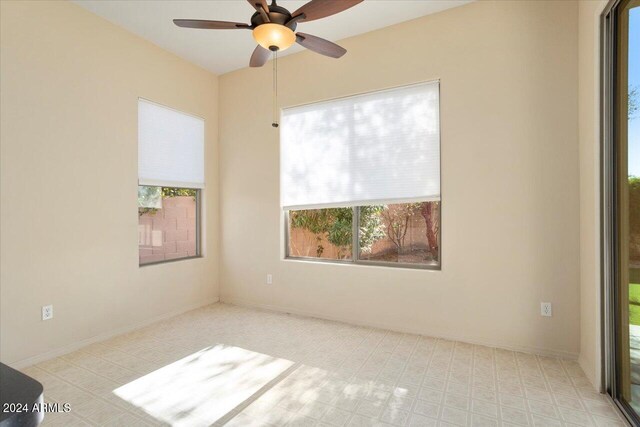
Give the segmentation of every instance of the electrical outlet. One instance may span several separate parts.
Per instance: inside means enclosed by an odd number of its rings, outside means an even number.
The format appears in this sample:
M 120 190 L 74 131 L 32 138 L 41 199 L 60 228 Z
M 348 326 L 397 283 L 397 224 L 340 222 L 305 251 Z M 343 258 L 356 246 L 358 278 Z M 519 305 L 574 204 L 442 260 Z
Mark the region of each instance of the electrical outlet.
M 272 274 L 267 274 L 266 280 L 266 284 L 271 285 L 273 283 L 273 279 Z
M 49 320 L 53 318 L 53 305 L 45 305 L 47 306 L 42 306 L 42 320 Z
M 552 315 L 552 304 L 549 302 L 541 302 L 541 316 L 547 317 L 551 317 Z

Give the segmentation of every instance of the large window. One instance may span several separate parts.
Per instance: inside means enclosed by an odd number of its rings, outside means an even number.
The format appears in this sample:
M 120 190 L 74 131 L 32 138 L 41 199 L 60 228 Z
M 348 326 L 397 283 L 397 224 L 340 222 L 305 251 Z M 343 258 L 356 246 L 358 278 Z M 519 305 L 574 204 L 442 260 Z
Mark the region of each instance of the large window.
M 408 265 L 437 267 L 439 263 L 439 202 L 419 202 L 399 204 L 364 206 L 352 208 L 332 208 L 312 210 L 288 210 L 288 244 L 287 253 L 289 258 L 301 258 L 346 261 L 354 261 L 373 264 Z
M 200 206 L 201 192 L 204 187 L 204 120 L 143 100 L 139 100 L 139 138 L 138 163 L 139 169 L 138 192 L 138 230 L 139 264 L 143 265 L 196 257 L 200 256 Z
M 439 119 L 439 82 L 431 82 L 286 109 L 283 111 L 281 130 L 281 204 L 286 220 L 286 256 L 291 259 L 312 259 L 328 261 L 411 267 L 440 268 L 440 142 Z

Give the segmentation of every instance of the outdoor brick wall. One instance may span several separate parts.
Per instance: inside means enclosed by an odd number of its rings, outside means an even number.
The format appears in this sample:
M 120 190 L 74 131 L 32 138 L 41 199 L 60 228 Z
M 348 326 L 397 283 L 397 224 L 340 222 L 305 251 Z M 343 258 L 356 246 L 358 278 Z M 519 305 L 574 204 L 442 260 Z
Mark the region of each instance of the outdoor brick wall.
M 192 196 L 178 196 L 163 199 L 163 207 L 152 213 L 146 213 L 139 217 L 138 233 L 139 237 L 139 259 L 141 264 L 185 257 L 196 255 L 196 202 Z

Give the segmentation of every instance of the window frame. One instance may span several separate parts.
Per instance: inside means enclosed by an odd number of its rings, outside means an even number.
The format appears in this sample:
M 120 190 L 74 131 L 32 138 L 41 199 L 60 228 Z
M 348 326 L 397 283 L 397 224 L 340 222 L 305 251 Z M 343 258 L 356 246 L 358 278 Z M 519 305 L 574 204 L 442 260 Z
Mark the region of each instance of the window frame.
M 176 187 L 156 186 L 162 188 L 171 188 L 195 190 L 196 192 L 195 198 L 196 204 L 195 210 L 196 244 L 196 255 L 179 258 L 169 259 L 145 263 L 144 264 L 140 263 L 140 256 L 138 259 L 138 266 L 139 268 L 156 265 L 203 258 L 201 237 L 202 229 L 202 188 L 182 187 Z M 140 247 L 138 244 L 138 251 Z
M 360 241 L 359 236 L 360 206 L 353 206 L 352 235 L 352 259 L 348 260 L 341 260 L 325 258 L 298 256 L 292 256 L 290 253 L 290 221 L 289 214 L 290 210 L 283 210 L 284 228 L 284 260 L 291 261 L 302 261 L 327 264 L 358 265 L 361 266 L 386 267 L 420 270 L 442 271 L 442 240 L 441 236 L 442 224 L 442 199 L 439 199 L 438 220 L 440 225 L 438 235 L 438 260 L 437 264 L 424 264 L 384 261 L 373 261 L 360 259 Z
M 353 206 L 352 259 L 348 260 L 343 260 L 303 256 L 291 256 L 290 251 L 289 209 L 281 209 L 284 231 L 284 250 L 283 261 L 298 261 L 325 264 L 353 265 L 362 266 L 385 267 L 419 270 L 442 271 L 442 265 L 442 195 L 442 143 L 441 78 L 433 79 L 404 84 L 366 92 L 359 92 L 335 98 L 318 101 L 318 103 L 364 95 L 370 93 L 387 91 L 425 84 L 438 82 L 438 123 L 440 135 L 438 143 L 439 151 L 439 162 L 440 187 L 438 217 L 439 224 L 438 239 L 438 264 L 420 264 L 380 261 L 361 260 L 359 256 L 360 252 L 359 237 L 359 223 L 360 217 L 359 212 L 360 206 Z M 309 105 L 316 102 L 294 105 L 287 108 Z M 422 200 L 424 202 L 437 200 Z
M 610 0 L 602 12 L 600 19 L 600 103 L 600 238 L 601 311 L 601 380 L 604 392 L 608 394 L 629 423 L 640 426 L 640 416 L 625 397 L 623 374 L 627 375 L 621 356 L 628 351 L 629 336 L 624 331 L 624 325 L 628 323 L 628 303 L 628 278 L 624 279 L 625 272 L 620 268 L 624 256 L 624 243 L 621 228 L 623 224 L 620 207 L 624 196 L 621 183 L 626 176 L 626 156 L 628 147 L 620 141 L 622 134 L 627 145 L 625 125 L 626 121 L 620 111 L 626 111 L 619 106 L 627 102 L 626 91 L 620 83 L 627 83 L 628 56 L 619 55 L 627 24 L 621 15 L 622 11 L 639 0 Z

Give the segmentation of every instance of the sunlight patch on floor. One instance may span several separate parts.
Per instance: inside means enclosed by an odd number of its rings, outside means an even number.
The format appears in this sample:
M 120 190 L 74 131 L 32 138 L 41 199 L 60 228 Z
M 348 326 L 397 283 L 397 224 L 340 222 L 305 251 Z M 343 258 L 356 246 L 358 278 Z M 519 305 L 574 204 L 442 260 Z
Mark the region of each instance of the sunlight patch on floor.
M 333 425 L 342 425 L 348 418 L 351 411 L 360 410 L 384 416 L 384 422 L 403 424 L 407 416 L 406 407 L 407 399 L 411 393 L 409 388 L 399 385 L 386 384 L 371 378 L 355 378 L 332 371 L 306 365 L 301 365 L 255 400 L 235 417 L 227 426 L 232 427 L 241 427 L 266 423 L 273 425 L 284 425 L 290 423 L 297 425 L 314 425 L 318 419 Z
M 136 406 L 159 421 L 177 426 L 208 425 L 218 420 L 251 397 L 256 392 L 293 365 L 292 361 L 277 358 L 232 346 L 216 345 L 197 352 L 118 388 L 113 391 L 116 396 Z

